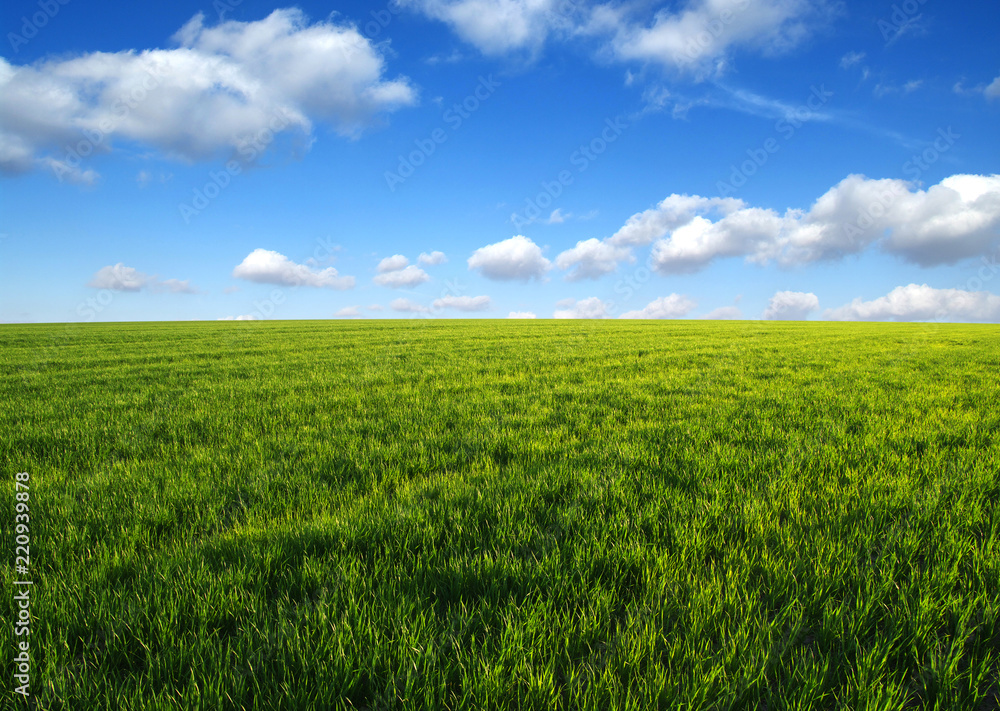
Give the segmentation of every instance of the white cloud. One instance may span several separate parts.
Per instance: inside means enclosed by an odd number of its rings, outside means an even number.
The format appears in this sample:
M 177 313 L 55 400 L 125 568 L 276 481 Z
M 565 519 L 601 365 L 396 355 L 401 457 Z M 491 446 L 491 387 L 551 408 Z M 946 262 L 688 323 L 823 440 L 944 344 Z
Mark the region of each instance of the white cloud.
M 409 260 L 405 256 L 397 254 L 383 259 L 380 262 L 377 266 L 377 273 L 383 273 L 401 270 L 409 264 Z
M 565 251 L 558 255 L 555 262 L 556 266 L 561 269 L 573 269 L 565 278 L 569 281 L 575 281 L 586 278 L 597 279 L 617 269 L 617 262 L 632 258 L 629 249 L 617 246 L 606 241 L 591 238 L 577 243 L 575 247 Z
M 66 181 L 73 184 L 88 186 L 95 186 L 100 177 L 98 173 L 91 169 L 81 169 L 78 164 L 72 164 L 64 160 L 59 160 L 50 156 L 44 156 L 36 161 L 36 165 L 50 169 L 60 182 Z M 0 171 L 11 172 L 20 172 L 29 168 L 31 164 L 27 152 L 23 155 L 29 162 L 22 163 L 16 158 L 14 163 L 5 163 L 4 158 L 5 153 L 3 144 L 7 139 L 4 133 L 1 118 L 0 121 Z M 0 110 L 2 110 L 2 99 L 0 99 Z M 4 61 L 0 57 L 0 62 Z
M 565 222 L 568 218 L 572 216 L 571 214 L 563 214 L 561 209 L 557 208 L 551 212 L 549 216 L 546 221 L 546 224 L 560 224 Z
M 987 98 L 992 99 L 1000 98 L 1000 76 L 997 76 L 984 90 L 984 94 Z
M 710 312 L 700 317 L 700 318 L 708 320 L 737 320 L 743 318 L 743 312 L 736 306 L 726 306 L 717 308 Z
M 695 272 L 707 266 L 712 260 L 721 257 L 770 254 L 769 248 L 782 229 L 782 218 L 772 211 L 755 208 L 745 208 L 728 215 L 715 222 L 700 216 L 694 217 L 690 222 L 675 229 L 669 238 L 661 239 L 653 246 L 652 257 L 654 268 L 664 274 Z
M 461 38 L 487 55 L 500 55 L 518 51 L 524 51 L 533 54 L 539 52 L 550 32 L 571 27 L 571 19 L 559 11 L 567 4 L 562 0 L 400 0 L 400 4 L 416 8 L 429 17 L 445 22 Z
M 843 56 L 840 61 L 840 67 L 846 69 L 858 64 L 863 61 L 866 55 L 865 52 L 850 51 Z
M 390 308 L 396 311 L 406 313 L 429 313 L 430 309 L 417 303 L 405 298 L 399 298 L 394 300 L 390 304 Z
M 162 292 L 192 294 L 200 294 L 200 290 L 193 286 L 189 280 L 180 280 L 172 278 L 163 280 L 154 275 L 148 275 L 120 262 L 112 266 L 106 266 L 97 271 L 87 286 L 94 288 L 107 290 L 136 292 L 145 289 L 156 292 Z
M 824 312 L 825 318 L 836 320 L 909 321 L 931 320 L 1000 322 L 1000 297 L 986 291 L 973 292 L 959 289 L 937 289 L 924 284 L 911 284 L 894 288 L 888 295 L 866 302 L 859 298 L 844 306 Z
M 161 172 L 156 176 L 151 172 L 147 170 L 140 170 L 136 177 L 136 183 L 141 188 L 146 188 L 155 180 L 162 184 L 169 182 L 173 178 L 173 174 Z
M 551 266 L 550 261 L 543 257 L 541 249 L 529 238 L 519 235 L 509 239 L 477 249 L 468 260 L 469 270 L 479 270 L 485 277 L 495 280 L 516 280 L 527 281 L 533 278 L 540 279 Z
M 180 280 L 171 278 L 161 281 L 157 280 L 152 285 L 153 290 L 160 291 L 166 291 L 172 293 L 199 294 L 200 290 L 193 286 L 189 280 Z
M 491 300 L 489 296 L 483 295 L 475 297 L 461 296 L 446 296 L 438 299 L 433 302 L 434 308 L 450 308 L 467 312 L 488 310 L 491 305 Z
M 908 81 L 901 86 L 893 85 L 895 84 L 881 82 L 877 83 L 873 89 L 873 94 L 877 99 L 892 94 L 909 94 L 919 89 L 924 83 L 922 79 L 916 79 Z
M 442 252 L 438 251 L 434 251 L 430 253 L 421 253 L 418 257 L 417 262 L 422 265 L 429 266 L 435 266 L 443 264 L 448 261 L 446 255 Z
M 507 317 L 509 319 L 535 319 L 537 318 L 536 314 L 532 312 L 522 311 L 510 311 Z
M 455 49 L 449 54 L 445 55 L 441 54 L 428 57 L 423 61 L 429 65 L 434 66 L 440 64 L 453 64 L 463 60 L 464 56 L 459 50 Z M 440 105 L 443 100 L 443 97 L 437 96 L 433 100 Z
M 744 89 L 732 88 L 717 82 L 715 86 L 723 92 L 719 95 L 709 94 L 698 100 L 697 104 L 726 108 L 762 118 L 785 119 L 795 126 L 808 121 L 834 121 L 834 116 L 819 109 L 835 94 L 826 90 L 822 83 L 818 88 L 814 86 L 806 104 L 792 104 Z M 815 98 L 821 102 L 816 109 L 810 108 L 809 104 Z M 685 107 L 683 111 L 685 116 L 689 107 Z
M 557 319 L 601 319 L 609 317 L 608 305 L 606 304 L 597 297 L 590 297 L 577 301 L 570 299 L 560 301 L 558 305 L 566 307 L 566 308 L 554 312 L 553 317 Z
M 652 252 L 653 267 L 662 274 L 691 273 L 704 268 L 717 258 L 740 257 L 762 265 L 774 260 L 787 267 L 859 253 L 873 245 L 922 266 L 949 264 L 984 253 L 1000 240 L 1000 175 L 954 175 L 923 191 L 899 179 L 869 179 L 861 175 L 850 175 L 817 199 L 808 210 L 789 208 L 783 214 L 769 208 L 751 207 L 741 200 L 672 195 L 653 209 L 635 215 L 605 243 L 620 246 L 642 245 L 656 240 Z
M 147 285 L 152 278 L 132 267 L 125 266 L 122 262 L 111 266 L 105 266 L 99 270 L 88 284 L 88 287 L 118 291 L 139 291 Z
M 907 186 L 901 183 L 897 186 L 900 197 L 890 205 L 884 218 L 874 217 L 873 231 L 881 228 L 891 232 L 882 245 L 884 249 L 923 266 L 954 263 L 960 259 L 980 255 L 998 241 L 1000 222 L 1000 175 L 985 176 L 975 175 L 953 175 L 926 190 L 909 191 Z
M 782 291 L 776 293 L 772 296 L 764 313 L 764 318 L 772 320 L 805 320 L 808 314 L 819 308 L 819 301 L 817 296 L 812 293 Z
M 410 265 L 403 269 L 395 271 L 391 271 L 375 276 L 373 281 L 378 285 L 393 288 L 406 288 L 416 286 L 429 280 L 430 276 L 422 269 L 413 265 Z
M 249 254 L 232 272 L 233 277 L 259 283 L 274 284 L 284 286 L 305 286 L 343 290 L 353 288 L 356 280 L 351 276 L 340 276 L 335 268 L 331 267 L 320 270 L 311 268 L 303 264 L 298 264 L 278 252 L 258 248 Z
M 252 22 L 229 21 L 207 28 L 200 12 L 174 36 L 179 48 L 96 52 L 70 58 L 59 57 L 17 67 L 0 58 L 0 169 L 13 173 L 28 170 L 46 159 L 67 161 L 66 144 L 79 148 L 80 154 L 109 151 L 114 140 L 134 141 L 188 161 L 233 153 L 266 131 L 294 131 L 305 138 L 312 133 L 313 121 L 323 121 L 342 135 L 355 136 L 379 113 L 415 103 L 416 93 L 406 78 L 384 79 L 385 61 L 380 51 L 354 27 L 322 21 L 310 24 L 300 9 L 278 9 L 264 19 Z
M 565 40 L 598 38 L 602 44 L 599 54 L 625 61 L 653 62 L 702 74 L 725 66 L 727 55 L 736 48 L 750 48 L 769 54 L 780 53 L 796 45 L 807 36 L 812 26 L 829 14 L 827 3 L 802 0 L 690 0 L 673 9 L 661 9 L 643 19 L 635 15 L 649 3 L 582 3 L 563 0 L 399 0 L 401 4 L 445 23 L 462 39 L 489 56 L 520 54 L 535 59 L 549 38 Z
M 671 67 L 702 72 L 725 67 L 726 55 L 736 48 L 751 48 L 770 54 L 786 51 L 806 38 L 817 11 L 824 11 L 823 3 L 811 3 L 804 0 L 691 0 L 675 11 L 664 9 L 657 11 L 651 24 L 632 21 L 621 8 L 608 5 L 597 6 L 592 16 L 591 30 L 595 32 L 602 30 L 613 32 L 612 49 L 619 59 L 658 63 Z
M 243 321 L 258 320 L 258 316 L 251 314 L 245 314 L 247 315 L 230 316 L 218 318 L 217 320 L 222 321 Z
M 717 212 L 724 215 L 735 211 L 745 206 L 742 200 L 734 198 L 706 198 L 698 196 L 672 194 L 659 203 L 656 207 L 634 215 L 627 220 L 626 224 L 607 240 L 611 244 L 617 246 L 641 246 L 646 245 L 668 234 L 673 230 L 691 221 L 696 215 Z
M 345 318 L 356 317 L 360 316 L 360 311 L 358 306 L 350 306 L 339 309 L 334 315 L 336 317 Z
M 629 319 L 673 319 L 685 316 L 697 307 L 697 303 L 683 295 L 673 293 L 668 296 L 658 298 L 640 310 L 635 310 L 624 313 L 618 318 Z

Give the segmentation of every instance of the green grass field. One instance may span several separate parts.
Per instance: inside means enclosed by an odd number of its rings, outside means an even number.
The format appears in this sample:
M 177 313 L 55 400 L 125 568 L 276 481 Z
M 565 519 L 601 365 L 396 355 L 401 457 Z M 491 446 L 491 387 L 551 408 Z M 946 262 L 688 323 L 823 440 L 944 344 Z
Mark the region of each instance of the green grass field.
M 1000 330 L 991 326 L 733 322 L 412 321 L 111 324 L 0 326 L 0 461 L 3 471 L 3 618 L 13 620 L 15 472 L 30 473 L 31 703 L 52 709 L 426 708 L 481 709 L 997 709 L 1000 696 Z M 5 696 L 12 698 L 14 627 L 5 622 L 0 639 Z

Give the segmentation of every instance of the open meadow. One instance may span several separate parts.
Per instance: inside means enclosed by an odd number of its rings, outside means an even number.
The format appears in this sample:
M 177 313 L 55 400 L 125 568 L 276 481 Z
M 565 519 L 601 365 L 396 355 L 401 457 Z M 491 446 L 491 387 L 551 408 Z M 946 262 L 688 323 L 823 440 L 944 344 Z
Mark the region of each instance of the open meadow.
M 402 321 L 289 321 L 0 326 L 0 460 L 3 470 L 3 618 L 13 620 L 15 473 L 29 473 L 32 702 L 50 709 L 796 709 L 997 709 L 1000 701 L 1000 332 L 995 326 L 839 323 L 432 320 Z M 3 678 L 13 676 L 14 626 L 3 624 Z

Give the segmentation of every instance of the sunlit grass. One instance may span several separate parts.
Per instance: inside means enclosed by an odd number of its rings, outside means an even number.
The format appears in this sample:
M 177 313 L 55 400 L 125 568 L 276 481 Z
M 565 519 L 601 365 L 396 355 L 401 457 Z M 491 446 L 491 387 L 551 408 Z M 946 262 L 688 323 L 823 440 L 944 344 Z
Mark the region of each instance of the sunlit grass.
M 42 708 L 154 708 L 977 709 L 997 708 L 1000 691 L 1000 330 L 987 326 L 723 323 L 423 321 L 399 322 L 292 322 L 0 327 L 0 449 L 6 501 L 13 502 L 13 473 L 30 471 L 33 580 L 32 689 Z M 12 512 L 3 524 L 4 581 L 13 580 Z M 4 624 L 1 668 L 9 686 L 14 636 Z M 5 619 L 13 619 L 12 592 L 0 601 Z

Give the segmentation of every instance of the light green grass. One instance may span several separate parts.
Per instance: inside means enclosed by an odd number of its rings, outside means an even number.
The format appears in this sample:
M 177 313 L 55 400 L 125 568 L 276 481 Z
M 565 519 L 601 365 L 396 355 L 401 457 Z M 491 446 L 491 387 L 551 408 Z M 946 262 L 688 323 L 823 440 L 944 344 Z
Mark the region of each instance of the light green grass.
M 0 326 L 0 463 L 4 472 L 3 579 L 12 590 L 14 472 L 30 471 L 33 580 L 32 689 L 38 707 L 58 709 L 398 708 L 611 709 L 996 709 L 1000 700 L 1000 329 L 988 326 L 728 323 L 409 321 Z M 6 623 L 0 641 L 5 695 L 11 688 L 14 636 Z M 12 592 L 4 592 L 0 613 L 13 620 Z

